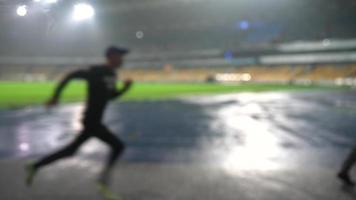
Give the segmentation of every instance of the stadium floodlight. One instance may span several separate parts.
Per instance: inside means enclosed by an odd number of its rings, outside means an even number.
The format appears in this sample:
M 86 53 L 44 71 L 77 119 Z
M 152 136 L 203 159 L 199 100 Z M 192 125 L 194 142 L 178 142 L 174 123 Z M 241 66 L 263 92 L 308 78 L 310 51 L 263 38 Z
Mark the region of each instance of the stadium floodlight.
M 226 60 L 231 61 L 232 60 L 234 56 L 232 51 L 226 51 L 224 54 L 225 61 Z
M 93 18 L 94 14 L 95 16 L 95 11 L 93 7 L 89 4 L 85 3 L 79 3 L 75 5 L 74 6 L 72 17 L 72 19 L 75 21 L 81 21 Z
M 25 152 L 29 150 L 30 148 L 29 144 L 27 143 L 21 143 L 19 146 L 19 148 L 20 150 Z
M 143 31 L 138 31 L 136 32 L 136 36 L 138 39 L 142 39 L 144 36 L 144 35 Z
M 51 4 L 57 3 L 58 0 L 44 0 L 44 3 Z M 36 1 L 40 1 L 42 0 L 38 0 Z
M 17 15 L 22 17 L 27 15 L 28 10 L 27 12 L 27 6 L 25 5 L 21 5 L 17 7 L 16 11 Z
M 239 25 L 241 30 L 245 30 L 249 29 L 249 25 L 250 26 L 248 21 L 244 20 L 242 21 L 241 21 Z

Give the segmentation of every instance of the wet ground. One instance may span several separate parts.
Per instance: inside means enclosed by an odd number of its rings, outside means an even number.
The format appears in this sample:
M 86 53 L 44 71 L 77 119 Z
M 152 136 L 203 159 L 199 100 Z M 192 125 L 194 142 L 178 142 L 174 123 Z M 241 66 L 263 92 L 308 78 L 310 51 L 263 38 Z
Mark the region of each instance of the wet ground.
M 356 92 L 351 91 L 313 92 L 250 93 L 195 97 L 166 101 L 138 102 L 127 102 L 110 105 L 105 119 L 106 125 L 128 145 L 122 161 L 118 166 L 114 178 L 114 189 L 126 199 L 293 199 L 355 199 L 356 191 L 344 188 L 334 179 L 334 175 L 348 151 L 356 142 Z M 0 110 L 0 155 L 3 159 L 0 163 L 0 168 L 6 178 L 0 184 L 11 190 L 1 191 L 2 199 L 50 199 L 89 199 L 98 199 L 91 184 L 100 168 L 106 153 L 106 147 L 95 139 L 88 142 L 81 150 L 77 157 L 57 164 L 41 173 L 33 190 L 24 189 L 22 182 L 22 167 L 24 160 L 38 157 L 54 150 L 70 142 L 80 129 L 80 122 L 82 107 L 79 103 L 61 106 L 49 111 L 40 107 L 17 110 Z

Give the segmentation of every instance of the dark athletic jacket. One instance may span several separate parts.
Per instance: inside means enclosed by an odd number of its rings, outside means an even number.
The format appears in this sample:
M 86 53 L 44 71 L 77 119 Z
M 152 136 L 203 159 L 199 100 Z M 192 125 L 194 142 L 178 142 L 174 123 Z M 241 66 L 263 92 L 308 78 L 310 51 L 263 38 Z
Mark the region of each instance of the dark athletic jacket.
M 55 91 L 54 98 L 58 99 L 63 89 L 70 80 L 75 79 L 84 79 L 87 83 L 87 92 L 86 109 L 84 113 L 84 123 L 88 123 L 91 124 L 96 123 L 100 123 L 102 119 L 104 112 L 106 106 L 109 101 L 115 98 L 120 96 L 128 90 L 127 86 L 120 90 L 116 90 L 116 75 L 115 70 L 105 66 L 93 66 L 88 69 L 75 71 L 67 75 L 60 83 Z

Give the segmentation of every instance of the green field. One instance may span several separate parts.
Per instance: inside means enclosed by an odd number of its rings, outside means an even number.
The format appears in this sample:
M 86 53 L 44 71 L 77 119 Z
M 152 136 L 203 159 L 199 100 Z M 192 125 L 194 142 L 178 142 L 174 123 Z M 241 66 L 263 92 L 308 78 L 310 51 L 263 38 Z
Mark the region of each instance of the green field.
M 152 100 L 172 98 L 187 95 L 212 94 L 222 93 L 243 92 L 279 91 L 284 90 L 300 90 L 323 89 L 336 89 L 336 87 L 306 86 L 281 84 L 247 84 L 233 85 L 198 83 L 197 84 L 191 83 L 136 83 L 130 91 L 123 98 L 123 100 Z M 42 103 L 52 95 L 55 83 L 50 82 L 42 83 L 7 82 L 0 82 L 0 108 L 13 108 L 32 105 L 37 105 Z M 61 100 L 63 102 L 74 102 L 83 100 L 85 96 L 85 84 L 81 82 L 72 82 L 66 89 Z

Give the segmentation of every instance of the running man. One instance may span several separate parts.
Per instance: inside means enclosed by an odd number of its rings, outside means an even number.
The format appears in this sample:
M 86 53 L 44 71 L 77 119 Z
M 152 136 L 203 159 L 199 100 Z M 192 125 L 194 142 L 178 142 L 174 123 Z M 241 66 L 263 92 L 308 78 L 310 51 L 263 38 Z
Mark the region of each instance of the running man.
M 356 147 L 354 147 L 351 152 L 347 158 L 344 162 L 342 167 L 339 173 L 338 174 L 339 179 L 341 179 L 346 185 L 353 186 L 355 185 L 355 182 L 351 179 L 350 174 L 350 172 L 353 166 L 355 165 L 356 161 Z
M 81 79 L 87 82 L 88 95 L 86 103 L 86 108 L 83 119 L 83 129 L 81 132 L 72 143 L 56 152 L 47 156 L 32 164 L 27 164 L 27 177 L 26 181 L 27 185 L 31 185 L 36 174 L 40 169 L 58 160 L 69 157 L 75 154 L 79 147 L 91 137 L 96 137 L 111 147 L 111 152 L 106 164 L 98 180 L 98 185 L 101 192 L 109 192 L 108 187 L 110 172 L 117 160 L 124 151 L 124 144 L 113 134 L 106 127 L 102 122 L 103 115 L 106 107 L 109 101 L 119 97 L 126 93 L 130 88 L 132 84 L 132 80 L 126 80 L 122 89 L 118 90 L 116 88 L 116 75 L 115 70 L 118 69 L 122 66 L 124 56 L 128 53 L 127 49 L 115 47 L 110 47 L 105 51 L 106 60 L 106 64 L 92 67 L 88 69 L 75 71 L 66 76 L 60 83 L 56 89 L 52 98 L 47 102 L 47 106 L 52 106 L 56 105 L 63 90 L 69 81 L 75 79 Z

